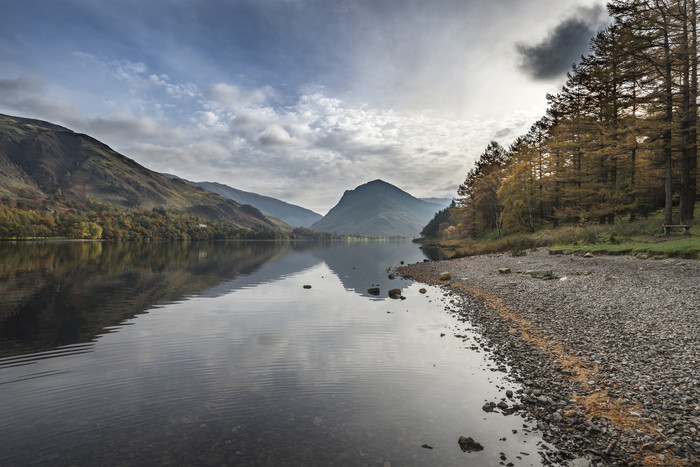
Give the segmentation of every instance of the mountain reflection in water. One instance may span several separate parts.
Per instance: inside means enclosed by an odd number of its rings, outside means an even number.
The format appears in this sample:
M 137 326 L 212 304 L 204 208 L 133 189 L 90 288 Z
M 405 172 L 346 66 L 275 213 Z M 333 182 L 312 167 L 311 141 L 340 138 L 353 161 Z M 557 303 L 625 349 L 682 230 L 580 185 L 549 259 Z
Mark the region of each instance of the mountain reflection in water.
M 386 465 L 500 465 L 500 452 L 522 465 L 539 465 L 536 444 L 542 440 L 524 420 L 481 411 L 484 400 L 498 400 L 506 389 L 517 389 L 486 355 L 475 350 L 479 341 L 468 323 L 460 322 L 444 310 L 453 299 L 438 287 L 428 287 L 428 294 L 419 293 L 420 283 L 388 278 L 387 268 L 425 258 L 417 246 L 408 242 L 351 242 L 82 243 L 64 242 L 0 244 L 0 416 L 0 464 L 13 465 Z M 472 436 L 487 448 L 481 453 L 463 454 L 456 440 L 462 435 Z M 386 298 L 387 289 L 402 288 L 406 301 Z M 366 289 L 379 283 L 381 297 L 370 296 Z
M 5 297 L 0 303 L 0 357 L 92 341 L 107 330 L 159 304 L 175 302 L 189 296 L 215 297 L 236 289 L 275 280 L 309 268 L 323 261 L 337 274 L 347 289 L 368 296 L 366 290 L 374 281 L 388 286 L 388 280 L 382 270 L 391 264 L 391 251 L 385 247 L 386 242 L 365 243 L 321 242 L 49 242 L 5 243 L 0 243 L 0 296 Z M 421 256 L 407 244 L 407 261 L 419 261 Z M 267 263 L 276 263 L 275 268 L 266 268 L 262 274 L 251 276 Z M 357 255 L 357 250 L 370 247 L 372 255 Z M 348 275 L 349 268 L 360 270 L 362 274 Z M 310 251 L 314 254 L 299 254 Z

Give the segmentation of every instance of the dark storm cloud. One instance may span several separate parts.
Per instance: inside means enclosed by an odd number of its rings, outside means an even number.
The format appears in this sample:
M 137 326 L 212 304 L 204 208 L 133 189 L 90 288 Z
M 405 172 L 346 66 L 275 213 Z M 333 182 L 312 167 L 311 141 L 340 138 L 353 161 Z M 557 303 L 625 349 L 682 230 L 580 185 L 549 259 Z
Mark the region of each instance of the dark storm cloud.
M 588 51 L 591 38 L 604 26 L 604 9 L 599 5 L 587 8 L 579 7 L 574 14 L 552 29 L 544 40 L 534 45 L 529 45 L 520 43 L 515 46 L 520 58 L 520 68 L 531 77 L 540 80 L 545 80 L 558 77 L 564 73 Z

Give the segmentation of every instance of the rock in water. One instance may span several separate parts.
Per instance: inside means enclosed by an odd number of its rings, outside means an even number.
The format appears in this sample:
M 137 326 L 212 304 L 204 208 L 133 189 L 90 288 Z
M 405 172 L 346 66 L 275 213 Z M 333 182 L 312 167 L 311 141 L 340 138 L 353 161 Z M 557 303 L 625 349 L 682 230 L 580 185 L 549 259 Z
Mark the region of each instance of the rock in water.
M 473 438 L 469 437 L 460 436 L 458 442 L 463 452 L 468 452 L 481 451 L 485 448 L 481 444 L 473 440 Z
M 303 288 L 306 289 L 310 289 L 313 287 L 310 285 L 303 285 Z
M 400 299 L 401 297 L 401 290 L 399 289 L 392 289 L 388 291 L 388 296 L 393 299 Z
M 376 287 L 371 287 L 373 288 L 369 288 L 367 291 L 370 295 L 379 296 L 380 294 L 380 288 Z
M 423 294 L 427 293 L 427 289 L 423 288 L 419 289 L 419 291 L 422 295 Z
M 451 280 L 452 277 L 450 273 L 448 272 L 442 272 L 441 274 L 440 272 L 439 279 L 441 281 L 446 281 Z
M 573 460 L 569 463 L 570 467 L 592 467 L 592 463 L 590 460 L 583 458 L 578 458 Z
M 488 402 L 483 405 L 482 410 L 486 412 L 493 412 L 497 405 L 495 402 Z

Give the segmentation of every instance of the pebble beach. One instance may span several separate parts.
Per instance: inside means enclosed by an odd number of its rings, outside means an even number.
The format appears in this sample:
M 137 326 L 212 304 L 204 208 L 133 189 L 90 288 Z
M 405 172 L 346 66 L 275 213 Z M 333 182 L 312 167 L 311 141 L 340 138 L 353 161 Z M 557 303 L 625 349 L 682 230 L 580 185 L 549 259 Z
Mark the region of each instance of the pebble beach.
M 700 465 L 700 261 L 674 258 L 652 259 L 629 256 L 596 256 L 550 255 L 546 249 L 539 249 L 520 256 L 498 254 L 420 263 L 400 268 L 399 273 L 422 282 L 436 284 L 461 297 L 458 318 L 476 326 L 486 339 L 495 356 L 523 388 L 516 393 L 483 407 L 509 415 L 534 418 L 546 441 L 556 448 L 541 452 L 544 465 L 604 466 L 611 465 Z

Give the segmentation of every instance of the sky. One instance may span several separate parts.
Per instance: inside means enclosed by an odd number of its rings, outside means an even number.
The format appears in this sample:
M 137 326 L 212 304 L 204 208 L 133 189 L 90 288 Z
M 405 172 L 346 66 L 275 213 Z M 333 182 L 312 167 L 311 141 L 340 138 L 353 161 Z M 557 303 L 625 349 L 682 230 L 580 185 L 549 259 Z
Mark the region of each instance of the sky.
M 49 121 L 94 137 L 150 169 L 197 181 L 212 181 L 280 199 L 325 214 L 349 188 L 380 178 L 418 197 L 454 197 L 461 182 L 491 139 L 507 146 L 546 113 L 546 94 L 559 92 L 573 63 L 588 51 L 589 40 L 609 22 L 603 2 L 593 0 L 0 0 L 0 113 Z

